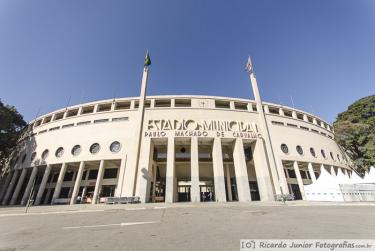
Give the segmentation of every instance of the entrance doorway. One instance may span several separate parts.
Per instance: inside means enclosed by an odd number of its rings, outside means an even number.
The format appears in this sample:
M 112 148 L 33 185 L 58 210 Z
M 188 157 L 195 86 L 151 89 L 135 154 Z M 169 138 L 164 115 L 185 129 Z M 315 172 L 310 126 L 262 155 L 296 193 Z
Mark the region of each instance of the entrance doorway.
M 200 201 L 203 202 L 215 201 L 214 186 L 211 184 L 207 185 L 200 185 Z
M 254 201 L 260 201 L 260 196 L 258 186 L 256 181 L 249 181 L 249 184 L 251 196 L 251 200 Z
M 302 198 L 300 190 L 298 184 L 290 184 L 291 190 L 294 196 L 294 199 L 297 200 L 302 200 Z
M 150 195 L 150 202 L 164 202 L 165 200 L 165 178 L 164 180 L 160 180 L 160 177 L 159 180 L 156 180 L 155 185 L 155 187 L 153 182 L 151 182 Z M 155 192 L 152 190 L 155 189 Z
M 191 199 L 190 195 L 191 187 L 190 185 L 180 185 L 179 183 L 177 191 L 178 193 L 178 202 L 189 202 Z

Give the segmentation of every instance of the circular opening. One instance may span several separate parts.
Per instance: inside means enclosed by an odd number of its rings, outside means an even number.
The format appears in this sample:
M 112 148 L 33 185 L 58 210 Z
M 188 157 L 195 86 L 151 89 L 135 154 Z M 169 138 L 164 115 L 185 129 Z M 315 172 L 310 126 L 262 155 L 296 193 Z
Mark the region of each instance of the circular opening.
M 334 160 L 334 157 L 332 152 L 330 152 L 331 159 Z
M 121 144 L 117 141 L 115 141 L 111 143 L 110 147 L 110 151 L 115 153 L 119 152 L 121 148 Z
M 72 155 L 76 156 L 80 154 L 81 150 L 81 146 L 79 145 L 75 145 L 72 149 L 71 154 L 72 152 Z
M 297 150 L 298 154 L 303 155 L 303 150 L 301 146 L 299 145 L 296 146 L 296 152 Z
M 49 150 L 47 149 L 43 151 L 42 156 L 41 156 L 44 161 L 48 156 L 49 154 Z
M 322 156 L 324 157 L 322 158 L 326 158 L 325 152 L 322 148 L 321 153 Z
M 183 146 L 180 150 L 181 153 L 185 153 L 186 152 L 186 148 L 184 147 Z
M 62 147 L 60 147 L 56 150 L 55 155 L 58 159 L 59 158 L 63 156 L 64 152 L 64 148 Z
M 314 157 L 316 157 L 316 153 L 314 149 L 314 148 L 311 147 L 310 150 L 311 155 Z
M 281 144 L 281 149 L 283 153 L 287 154 L 289 152 L 288 147 L 286 144 Z
M 90 153 L 94 154 L 98 153 L 100 149 L 100 145 L 97 143 L 95 143 L 91 145 L 89 151 L 90 149 Z

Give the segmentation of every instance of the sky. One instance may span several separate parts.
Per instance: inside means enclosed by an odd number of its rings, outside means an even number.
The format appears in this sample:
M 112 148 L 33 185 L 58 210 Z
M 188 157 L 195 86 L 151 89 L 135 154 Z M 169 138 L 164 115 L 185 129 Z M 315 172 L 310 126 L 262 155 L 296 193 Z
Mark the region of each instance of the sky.
M 69 0 L 65 1 L 51 0 L 0 0 L 0 99 L 7 104 L 14 105 L 28 122 L 38 116 L 67 106 L 96 100 L 138 96 L 145 53 L 149 48 L 152 63 L 150 70 L 147 95 L 210 95 L 254 99 L 248 76 L 244 69 L 248 55 L 252 55 L 254 67 L 263 101 L 292 106 L 292 98 L 295 107 L 317 115 L 329 122 L 333 122 L 338 113 L 345 111 L 350 104 L 359 98 L 375 94 L 375 1 L 353 0 L 330 1 L 314 0 L 276 0 L 272 1 L 236 0 L 229 1 L 189 0 L 128 1 L 124 0 Z

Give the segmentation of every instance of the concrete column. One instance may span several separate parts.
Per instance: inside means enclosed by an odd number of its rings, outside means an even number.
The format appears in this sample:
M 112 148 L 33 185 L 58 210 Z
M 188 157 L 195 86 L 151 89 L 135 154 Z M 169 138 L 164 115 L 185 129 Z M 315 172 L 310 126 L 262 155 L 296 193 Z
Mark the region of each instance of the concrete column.
M 141 159 L 140 159 L 142 143 L 144 139 L 142 135 L 143 129 L 143 125 L 145 109 L 146 97 L 146 93 L 148 78 L 148 69 L 146 65 L 143 70 L 142 80 L 141 85 L 141 90 L 139 98 L 139 106 L 138 111 L 134 120 L 138 122 L 137 126 L 133 128 L 133 143 L 134 155 L 129 155 L 134 158 L 134 163 L 131 169 L 132 173 L 128 174 L 129 176 L 128 180 L 132 178 L 134 179 L 132 184 L 132 196 L 136 195 L 139 184 L 137 184 L 138 178 L 140 175 L 141 170 L 139 170 Z M 149 180 L 147 180 L 148 185 Z
M 68 196 L 68 198 L 71 198 L 73 193 L 74 187 L 73 185 L 73 187 L 69 187 Z M 72 181 L 75 181 L 77 176 L 77 171 L 73 171 L 73 176 Z
M 34 166 L 31 173 L 27 186 L 25 190 L 21 201 L 21 205 L 26 205 L 28 199 L 32 188 L 34 183 L 35 178 L 38 170 L 38 167 L 36 166 Z
M 298 163 L 297 161 L 294 161 L 293 164 L 294 169 L 297 179 L 298 184 L 303 201 L 304 200 L 306 199 L 305 195 L 303 182 L 302 179 L 299 168 Z
M 45 198 L 43 202 L 44 205 L 48 203 L 48 200 L 52 191 L 52 188 L 47 188 L 47 192 Z
M 94 204 L 98 203 L 100 189 L 101 187 L 101 183 L 103 178 L 104 170 L 104 160 L 101 160 L 100 163 L 97 178 L 94 193 L 93 197 L 92 204 Z
M 121 159 L 120 167 L 119 171 L 118 182 L 116 190 L 116 193 L 115 193 L 117 197 L 122 197 L 123 195 L 124 188 L 125 172 L 127 160 L 127 156 L 124 157 L 126 158 Z
M 308 120 L 308 116 L 305 114 L 303 114 L 303 120 L 306 122 L 310 122 Z
M 11 200 L 10 205 L 14 205 L 16 202 L 20 192 L 22 186 L 27 172 L 27 169 L 25 168 L 23 168 L 19 179 L 16 187 L 12 197 Z
M 283 194 L 289 194 L 290 192 L 288 186 L 287 180 L 285 174 L 283 162 L 281 158 L 280 157 L 276 157 L 276 165 L 278 170 L 280 187 L 281 187 L 281 192 L 282 190 Z
M 150 102 L 150 108 L 154 108 L 155 106 L 155 99 L 151 99 Z
M 191 137 L 191 192 L 191 202 L 200 202 L 200 196 L 199 177 L 199 166 L 198 145 L 198 138 L 196 137 Z
M 248 106 L 247 104 L 248 111 L 252 111 L 251 112 L 253 111 L 252 103 L 248 103 Z
M 230 108 L 231 110 L 235 110 L 235 106 L 234 101 L 230 101 Z
M 292 117 L 295 119 L 297 119 L 297 115 L 296 111 L 293 110 L 292 113 Z
M 35 201 L 34 205 L 39 205 L 41 203 L 41 199 L 42 199 L 44 193 L 45 187 L 47 183 L 51 169 L 51 165 L 48 164 L 46 167 L 41 183 L 39 187 L 39 188 Z
M 215 195 L 216 201 L 221 202 L 226 202 L 225 183 L 224 172 L 223 161 L 222 150 L 221 139 L 219 138 L 214 138 L 213 147 L 212 158 L 213 156 L 213 171 L 214 177 Z
M 178 181 L 176 175 L 174 178 L 174 188 L 173 201 L 176 201 L 174 202 L 178 201 Z
M 156 190 L 156 181 L 157 167 L 154 163 L 153 166 L 153 180 L 152 195 L 152 202 L 155 202 Z
M 81 161 L 79 167 L 78 172 L 76 174 L 75 184 L 73 190 L 71 197 L 70 204 L 76 204 L 76 201 L 80 186 L 81 181 L 85 166 L 85 162 L 83 161 Z M 99 177 L 99 174 L 98 175 Z
M 259 138 L 256 142 L 254 150 L 254 163 L 257 182 L 261 201 L 273 201 L 274 199 L 274 192 L 271 180 L 271 178 L 267 161 L 266 150 L 264 146 L 263 139 Z M 280 187 L 279 183 L 276 185 Z
M 175 145 L 174 138 L 172 137 L 168 137 L 167 154 L 166 176 L 166 185 L 165 198 L 165 202 L 173 203 L 174 199 L 174 195 L 176 192 L 174 188 L 175 186 L 175 178 L 174 180 L 175 172 Z
M 316 181 L 316 177 L 313 169 L 312 163 L 309 162 L 308 165 L 308 170 L 313 183 L 317 182 Z
M 13 175 L 13 173 L 8 173 L 4 183 L 2 187 L 1 193 L 0 196 L 0 200 L 1 202 L 5 194 L 10 182 L 11 182 L 11 179 Z
M 151 177 L 153 157 L 153 144 L 151 140 L 151 138 L 146 138 L 142 141 L 141 146 L 140 155 L 139 159 L 137 187 L 136 188 L 136 195 L 140 196 L 140 201 L 144 203 L 148 202 L 149 201 L 150 191 L 150 186 L 152 177 Z
M 86 185 L 83 189 L 82 194 L 81 195 L 82 199 L 86 196 L 87 188 L 87 187 Z
M 51 202 L 51 204 L 54 204 L 56 199 L 58 199 L 60 195 L 62 185 L 65 174 L 66 173 L 67 165 L 66 163 L 63 163 L 60 170 L 58 178 L 56 185 Z
M 269 113 L 269 109 L 268 105 L 264 105 L 263 108 L 265 113 L 269 114 L 270 112 Z
M 73 189 L 75 187 L 69 187 L 68 196 L 66 197 L 71 198 L 72 197 Z M 74 178 L 73 180 L 75 180 Z
M 246 162 L 244 153 L 244 149 L 242 139 L 238 138 L 235 141 L 233 152 L 233 155 L 235 171 L 237 187 L 238 199 L 240 202 L 244 202 L 251 201 L 250 191 L 248 177 Z
M 284 116 L 284 110 L 281 108 L 279 108 L 279 114 L 280 116 Z
M 15 170 L 13 173 L 12 178 L 7 189 L 4 197 L 2 203 L 2 205 L 6 205 L 15 185 L 19 174 L 19 170 Z
M 330 166 L 330 172 L 332 176 L 336 176 L 336 173 L 333 166 Z
M 232 201 L 233 200 L 232 196 L 231 183 L 231 179 L 229 167 L 229 164 L 225 164 L 226 180 L 226 184 L 228 196 L 228 201 Z
M 94 106 L 93 113 L 96 113 L 98 110 L 98 106 L 100 105 L 96 104 Z

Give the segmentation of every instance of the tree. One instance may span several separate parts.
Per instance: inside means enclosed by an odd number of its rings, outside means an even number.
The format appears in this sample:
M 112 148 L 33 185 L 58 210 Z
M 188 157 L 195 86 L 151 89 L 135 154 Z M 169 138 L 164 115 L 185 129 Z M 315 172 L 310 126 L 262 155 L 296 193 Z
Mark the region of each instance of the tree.
M 17 140 L 22 130 L 27 124 L 24 120 L 23 117 L 17 110 L 14 106 L 4 105 L 0 100 L 0 170 L 4 169 L 4 166 L 10 155 L 16 146 Z
M 358 168 L 358 172 L 363 174 L 369 166 L 375 165 L 375 95 L 374 95 L 358 100 L 348 107 L 347 111 L 339 114 L 336 121 L 334 123 L 334 127 L 336 136 L 336 140 L 346 151 L 353 160 L 355 164 Z

